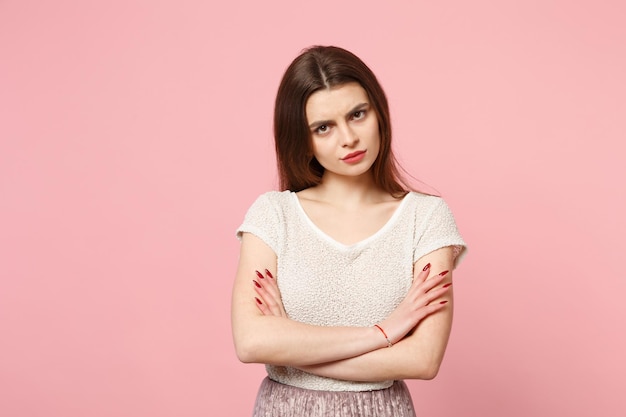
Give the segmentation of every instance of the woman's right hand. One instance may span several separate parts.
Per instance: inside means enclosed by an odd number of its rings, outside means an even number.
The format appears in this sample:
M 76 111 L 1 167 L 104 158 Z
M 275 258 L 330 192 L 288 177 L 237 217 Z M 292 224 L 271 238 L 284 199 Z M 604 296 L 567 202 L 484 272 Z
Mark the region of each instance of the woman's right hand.
M 405 298 L 391 314 L 384 320 L 377 324 L 384 329 L 384 331 L 391 342 L 395 344 L 405 336 L 424 318 L 444 308 L 448 300 L 439 300 L 449 289 L 452 284 L 439 285 L 445 278 L 449 271 L 444 271 L 428 279 L 430 271 L 430 264 L 427 264 L 414 280 Z
M 254 288 L 258 296 L 255 299 L 257 307 L 265 316 L 287 317 L 282 301 L 282 298 L 275 278 L 269 270 L 265 268 L 265 274 L 255 270 L 257 277 L 254 281 L 253 279 Z

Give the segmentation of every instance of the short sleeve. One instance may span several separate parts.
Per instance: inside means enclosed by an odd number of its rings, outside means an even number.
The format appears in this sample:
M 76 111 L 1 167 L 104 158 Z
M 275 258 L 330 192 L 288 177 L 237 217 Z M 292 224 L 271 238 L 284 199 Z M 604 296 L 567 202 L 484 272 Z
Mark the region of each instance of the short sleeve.
M 416 222 L 418 229 L 416 230 L 414 247 L 413 262 L 415 262 L 425 255 L 438 249 L 445 247 L 452 246 L 454 250 L 454 267 L 458 266 L 459 263 L 466 254 L 466 245 L 459 232 L 455 220 L 451 211 L 443 199 L 438 198 L 437 202 L 429 215 L 425 218 L 423 222 Z
M 258 197 L 248 210 L 241 225 L 236 232 L 236 236 L 240 241 L 244 232 L 250 233 L 258 237 L 265 243 L 278 255 L 284 232 L 284 223 L 282 220 L 282 213 L 278 204 L 271 197 L 271 193 L 266 193 Z

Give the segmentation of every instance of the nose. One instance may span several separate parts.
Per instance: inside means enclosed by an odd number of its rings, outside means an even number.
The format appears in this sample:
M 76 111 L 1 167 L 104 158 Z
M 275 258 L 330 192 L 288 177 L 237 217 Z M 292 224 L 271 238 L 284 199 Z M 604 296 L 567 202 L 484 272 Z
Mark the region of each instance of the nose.
M 345 125 L 342 129 L 341 136 L 341 146 L 345 148 L 348 147 L 352 147 L 356 145 L 359 141 L 358 135 L 356 133 L 353 129 L 351 129 L 349 125 Z

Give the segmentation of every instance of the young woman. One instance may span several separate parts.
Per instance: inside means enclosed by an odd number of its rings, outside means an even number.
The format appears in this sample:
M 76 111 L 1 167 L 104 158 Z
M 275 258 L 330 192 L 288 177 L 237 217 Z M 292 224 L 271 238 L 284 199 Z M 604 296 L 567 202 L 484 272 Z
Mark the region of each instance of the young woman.
M 241 239 L 240 259 L 233 290 L 232 327 L 237 355 L 241 361 L 266 364 L 268 376 L 261 384 L 253 416 L 415 416 L 412 401 L 403 379 L 432 379 L 439 372 L 452 324 L 452 271 L 466 248 L 450 211 L 442 198 L 411 191 L 400 178 L 391 147 L 391 129 L 388 105 L 384 92 L 370 69 L 356 55 L 337 47 L 311 47 L 298 56 L 287 69 L 279 87 L 275 105 L 274 130 L 281 190 L 262 194 L 249 209 L 236 235 Z

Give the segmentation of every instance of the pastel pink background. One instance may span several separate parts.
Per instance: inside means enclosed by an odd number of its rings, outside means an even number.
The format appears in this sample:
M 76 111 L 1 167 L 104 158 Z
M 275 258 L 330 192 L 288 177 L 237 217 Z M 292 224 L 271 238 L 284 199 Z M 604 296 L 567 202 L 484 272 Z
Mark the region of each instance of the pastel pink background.
M 620 417 L 626 415 L 626 309 L 623 265 L 626 231 L 626 151 L 626 7 L 622 1 L 506 1 L 492 0 L 429 2 L 247 1 L 0 1 L 0 416 L 56 416 L 249 416 L 264 367 L 238 363 L 233 350 L 229 322 L 230 291 L 239 251 L 234 233 L 250 203 L 263 191 L 275 188 L 271 119 L 274 95 L 283 70 L 305 45 L 334 44 L 350 49 L 365 60 L 377 74 L 391 101 L 397 151 L 407 171 L 444 194 L 471 249 L 455 276 L 456 312 L 453 334 L 443 368 L 435 381 L 409 381 L 419 416 L 589 416 Z

